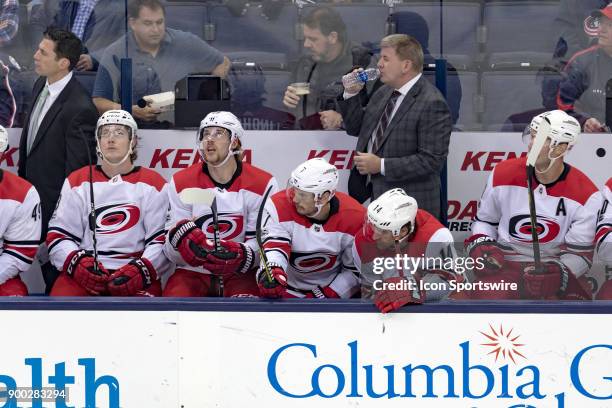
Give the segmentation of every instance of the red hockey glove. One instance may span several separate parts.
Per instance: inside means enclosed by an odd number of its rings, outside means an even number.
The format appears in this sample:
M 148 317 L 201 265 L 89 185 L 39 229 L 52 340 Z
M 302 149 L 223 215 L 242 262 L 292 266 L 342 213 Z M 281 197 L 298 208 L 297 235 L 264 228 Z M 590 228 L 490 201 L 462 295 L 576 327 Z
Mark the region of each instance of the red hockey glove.
M 194 222 L 186 220 L 179 221 L 169 234 L 169 241 L 173 248 L 178 251 L 187 264 L 194 266 L 201 266 L 206 260 L 207 251 L 214 249 L 200 228 L 198 228 Z
M 425 299 L 425 293 L 421 292 L 418 287 L 414 287 L 416 281 L 411 282 L 404 277 L 392 277 L 384 280 L 385 288 L 377 291 L 374 297 L 374 302 L 377 307 L 382 313 L 386 313 L 397 310 L 403 306 L 409 304 L 422 304 Z M 396 284 L 396 288 L 388 287 L 392 284 Z
M 242 243 L 231 241 L 220 240 L 221 251 L 211 251 L 206 258 L 207 262 L 203 266 L 215 274 L 226 278 L 230 277 L 236 273 L 246 273 L 253 266 L 255 259 L 254 251 L 248 246 Z
M 150 287 L 153 282 L 158 279 L 157 272 L 149 260 L 144 258 L 134 260 L 115 271 L 109 278 L 108 289 L 112 296 L 134 296 L 139 292 Z
M 306 294 L 306 298 L 316 298 L 320 299 L 331 298 L 340 298 L 340 295 L 328 286 L 324 287 L 322 287 L 318 286 L 311 291 Z
M 474 259 L 481 258 L 484 262 L 484 267 L 479 267 L 477 263 L 472 271 L 479 277 L 494 275 L 501 269 L 504 264 L 504 255 L 498 243 L 492 238 L 482 234 L 478 234 L 468 238 L 465 242 L 466 246 L 466 250 L 470 258 Z
M 273 263 L 268 263 L 268 267 L 272 276 L 272 282 L 269 281 L 267 274 L 264 270 L 264 265 L 261 265 L 258 274 L 258 285 L 261 296 L 267 298 L 279 298 L 286 297 L 287 293 L 287 274 L 281 266 Z
M 94 267 L 94 258 L 88 255 L 85 250 L 78 250 L 69 254 L 63 266 L 63 271 L 67 273 L 74 281 L 86 290 L 93 295 L 99 295 L 106 290 L 109 277 L 109 273 L 99 261 L 97 264 L 97 273 Z
M 536 273 L 535 266 L 530 266 L 524 269 L 524 280 L 526 292 L 532 297 L 538 299 L 543 299 L 563 297 L 567 288 L 571 272 L 567 268 L 563 263 L 556 261 L 542 263 L 542 269 L 540 273 Z

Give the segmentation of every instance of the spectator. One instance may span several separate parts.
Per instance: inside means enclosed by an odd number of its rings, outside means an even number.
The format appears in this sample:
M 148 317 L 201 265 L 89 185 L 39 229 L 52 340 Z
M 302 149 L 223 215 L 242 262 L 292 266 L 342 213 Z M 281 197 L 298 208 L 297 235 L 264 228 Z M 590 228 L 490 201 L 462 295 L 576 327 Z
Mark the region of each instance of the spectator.
M 44 27 L 52 26 L 73 32 L 82 42 L 85 46 L 76 67 L 77 70 L 94 71 L 98 69 L 99 62 L 97 58 L 105 48 L 124 33 L 124 5 L 123 1 L 109 0 L 47 0 L 42 4 L 32 7 L 31 29 L 35 38 L 41 35 Z
M 420 44 L 413 38 L 404 34 L 386 36 L 381 42 L 381 54 L 378 64 L 381 75 L 380 79 L 385 85 L 373 94 L 366 106 L 362 107 L 361 98 L 357 95 L 363 87 L 362 83 L 347 87 L 339 103 L 348 135 L 359 136 L 354 160 L 355 166 L 351 171 L 349 181 L 349 193 L 362 203 L 369 198 L 375 199 L 389 189 L 399 187 L 416 199 L 421 208 L 440 218 L 440 171 L 447 155 L 452 123 L 449 108 L 440 92 L 422 74 L 424 56 Z
M 261 67 L 255 63 L 242 63 L 233 61 L 228 76 L 231 94 L 231 110 L 240 120 L 245 130 L 289 130 L 294 128 L 295 122 L 295 117 L 289 113 L 264 106 L 265 96 L 265 81 L 266 79 Z
M 342 120 L 340 114 L 335 111 L 335 98 L 337 94 L 333 92 L 333 83 L 339 84 L 342 76 L 348 72 L 356 65 L 364 66 L 369 64 L 369 54 L 363 47 L 352 47 L 347 37 L 345 24 L 339 14 L 334 10 L 328 7 L 319 7 L 310 12 L 304 20 L 303 28 L 304 32 L 304 47 L 308 53 L 300 58 L 293 72 L 291 82 L 310 82 L 310 94 L 300 97 L 293 86 L 288 86 L 284 95 L 283 104 L 288 108 L 295 110 L 296 115 L 301 121 L 300 127 L 308 129 L 338 128 Z M 332 86 L 332 94 L 326 92 Z M 342 88 L 338 87 L 337 92 L 341 92 Z M 323 98 L 322 94 L 329 95 Z
M 571 58 L 564 70 L 557 98 L 557 102 L 559 109 L 566 111 L 576 118 L 581 125 L 584 132 L 605 132 L 605 106 L 606 84 L 612 76 L 612 4 L 604 8 L 593 12 L 593 16 L 599 18 L 598 44 L 577 53 Z
M 46 32 L 34 56 L 36 72 L 40 76 L 35 83 L 32 95 L 35 102 L 33 108 L 25 119 L 20 141 L 19 154 L 18 174 L 33 184 L 40 195 L 42 208 L 42 230 L 45 237 L 50 218 L 58 200 L 64 179 L 73 171 L 86 165 L 95 159 L 95 155 L 89 157 L 85 144 L 91 145 L 89 152 L 94 153 L 94 130 L 97 119 L 97 112 L 87 92 L 73 75 L 72 71 L 78 61 L 82 47 L 81 41 L 72 33 L 64 30 L 50 28 Z M 49 291 L 58 273 L 42 256 L 41 260 L 44 280 Z
M 133 62 L 133 87 L 132 112 L 140 127 L 154 125 L 159 119 L 160 111 L 148 106 L 141 108 L 137 106 L 137 101 L 144 96 L 166 91 L 173 91 L 177 81 L 194 72 L 207 72 L 225 78 L 231 62 L 218 51 L 193 34 L 169 28 L 165 26 L 165 10 L 160 0 L 130 0 L 128 12 L 130 31 L 127 36 L 129 54 Z M 124 57 L 126 37 L 122 36 L 107 48 L 102 55 L 93 93 L 93 100 L 100 113 L 113 109 L 120 109 L 119 97 L 120 93 L 120 59 Z
M 2 7 L 0 11 L 0 48 L 8 45 L 15 36 L 17 32 L 19 24 L 18 11 L 18 0 L 2 0 Z

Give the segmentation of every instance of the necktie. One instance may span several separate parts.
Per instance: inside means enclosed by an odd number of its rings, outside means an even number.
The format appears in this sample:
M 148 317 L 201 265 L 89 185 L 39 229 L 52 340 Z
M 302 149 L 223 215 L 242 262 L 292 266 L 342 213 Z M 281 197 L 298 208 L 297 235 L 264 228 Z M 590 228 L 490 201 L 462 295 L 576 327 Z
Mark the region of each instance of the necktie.
M 49 95 L 49 91 L 48 86 L 45 86 L 39 95 L 31 116 L 30 119 L 28 135 L 27 142 L 27 153 L 29 154 L 37 134 L 39 127 L 39 121 L 42 110 Z
M 377 127 L 375 131 L 374 139 L 372 145 L 371 153 L 376 153 L 380 147 L 382 143 L 384 134 L 386 129 L 389 124 L 392 113 L 398 98 L 401 94 L 399 91 L 395 90 L 392 94 L 386 105 Z

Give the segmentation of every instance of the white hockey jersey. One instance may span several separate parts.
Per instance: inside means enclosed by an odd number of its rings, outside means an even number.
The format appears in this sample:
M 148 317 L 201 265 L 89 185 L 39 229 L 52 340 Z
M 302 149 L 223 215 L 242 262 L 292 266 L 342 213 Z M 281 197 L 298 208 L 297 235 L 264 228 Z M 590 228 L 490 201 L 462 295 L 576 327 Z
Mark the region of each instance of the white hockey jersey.
M 601 192 L 602 205 L 598 215 L 595 243 L 599 259 L 608 265 L 612 265 L 612 178 L 610 178 L 604 186 Z
M 557 181 L 549 185 L 534 183 L 534 198 L 537 217 L 539 243 L 542 260 L 546 261 L 558 259 L 563 263 L 578 277 L 588 271 L 591 265 L 597 212 L 600 207 L 600 198 L 597 188 L 587 176 L 575 167 L 565 164 L 565 169 Z M 503 161 L 498 164 L 490 175 L 472 226 L 473 235 L 484 234 L 498 241 L 502 246 L 507 260 L 522 262 L 533 262 L 533 253 L 526 173 L 526 157 Z
M 96 221 L 96 231 L 98 258 L 107 270 L 115 270 L 135 259 L 145 258 L 150 261 L 160 277 L 165 271 L 169 263 L 163 254 L 163 245 L 165 238 L 164 224 L 168 208 L 167 185 L 164 179 L 156 172 L 147 168 L 135 167 L 131 172 L 109 178 L 98 165 L 93 171 L 93 181 Z M 90 194 L 89 167 L 84 167 L 70 174 L 63 184 L 59 201 L 49 224 L 49 229 L 46 240 L 52 265 L 61 270 L 69 254 L 73 251 L 83 249 L 93 254 L 93 239 L 88 220 L 90 209 Z
M 304 296 L 300 292 L 328 286 L 343 298 L 350 298 L 358 291 L 359 285 L 355 263 L 352 252 L 354 237 L 361 228 L 365 218 L 365 208 L 350 196 L 337 191 L 331 202 L 330 217 L 323 223 L 318 223 L 309 218 L 299 214 L 283 190 L 272 197 L 266 204 L 264 248 L 269 262 L 278 264 L 287 272 L 289 288 L 294 290 L 296 296 Z
M 170 207 L 168 221 L 166 225 L 168 232 L 180 221 L 184 219 L 190 219 L 204 231 L 207 238 L 213 239 L 214 233 L 211 207 L 204 204 L 186 204 L 181 201 L 180 196 L 181 191 L 188 188 L 200 188 L 214 191 L 215 195 L 218 214 L 219 234 L 220 239 L 244 243 L 252 248 L 255 254 L 255 265 L 259 265 L 259 250 L 255 239 L 257 216 L 264 195 L 267 189 L 271 188 L 270 196 L 278 190 L 277 182 L 272 175 L 247 163 L 240 163 L 232 179 L 226 184 L 222 185 L 217 183 L 209 176 L 206 166 L 201 163 L 197 163 L 174 174 L 170 183 L 168 194 Z M 206 273 L 211 273 L 199 267 L 192 267 L 186 264 L 179 252 L 175 250 L 167 239 L 164 251 L 170 260 L 185 269 Z
M 414 273 L 425 282 L 430 283 L 448 281 L 456 278 L 454 270 L 457 258 L 453 244 L 453 237 L 450 231 L 445 227 L 433 216 L 425 210 L 419 209 L 415 219 L 415 229 L 414 234 L 401 250 L 402 254 L 396 254 L 395 250 L 379 250 L 374 239 L 367 237 L 361 229 L 356 236 L 352 250 L 356 265 L 360 273 L 361 283 L 367 288 L 374 286 L 374 281 L 400 275 L 397 266 L 401 267 L 404 277 Z M 427 300 L 438 300 L 447 296 L 450 290 L 437 290 L 427 292 Z M 402 260 L 400 265 L 395 262 L 390 269 L 382 263 L 385 258 L 397 259 L 396 255 L 400 255 Z M 447 285 L 439 285 L 444 288 Z
M 0 284 L 16 276 L 21 272 L 26 271 L 32 263 L 41 241 L 41 212 L 39 195 L 33 186 L 25 180 L 5 170 L 0 170 Z

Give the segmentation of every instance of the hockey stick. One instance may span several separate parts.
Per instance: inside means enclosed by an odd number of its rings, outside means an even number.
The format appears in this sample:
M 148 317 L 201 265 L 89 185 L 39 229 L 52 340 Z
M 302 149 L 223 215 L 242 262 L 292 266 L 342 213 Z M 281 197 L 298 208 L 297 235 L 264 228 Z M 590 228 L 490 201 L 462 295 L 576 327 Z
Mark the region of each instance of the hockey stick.
M 535 172 L 535 167 L 536 161 L 551 131 L 551 127 L 548 118 L 544 117 L 539 126 L 531 148 L 528 154 L 527 159 L 526 174 L 527 172 L 527 184 L 529 207 L 532 241 L 534 257 L 534 265 L 536 274 L 541 272 L 541 257 L 538 234 L 537 227 L 537 215 L 535 206 L 535 202 L 533 190 L 533 180 L 536 179 Z
M 91 158 L 90 149 L 88 142 L 83 133 L 82 129 L 78 128 L 82 139 L 86 146 L 87 154 L 88 158 L 90 194 L 90 211 L 88 217 L 88 226 L 92 233 L 93 248 L 93 252 L 94 264 L 93 263 L 94 272 L 97 276 L 101 274 L 98 267 L 97 235 L 96 234 L 96 224 L 95 201 L 93 183 L 93 166 Z
M 257 219 L 256 224 L 256 240 L 259 250 L 260 256 L 260 260 L 262 263 L 269 283 L 273 283 L 273 278 L 271 272 L 269 268 L 267 257 L 264 250 L 262 239 L 262 222 L 263 214 L 266 202 L 273 186 L 269 186 L 264 195 L 258 211 Z

